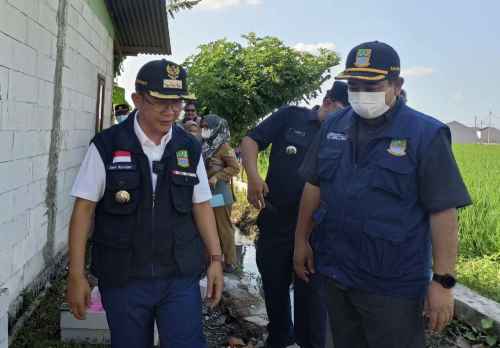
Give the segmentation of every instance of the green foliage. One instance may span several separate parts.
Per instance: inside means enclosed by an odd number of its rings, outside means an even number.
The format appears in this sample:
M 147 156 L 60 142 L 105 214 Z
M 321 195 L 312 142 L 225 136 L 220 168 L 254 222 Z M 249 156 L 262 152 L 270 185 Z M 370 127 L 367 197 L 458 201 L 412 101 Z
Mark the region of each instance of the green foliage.
M 124 104 L 128 104 L 128 103 L 125 98 L 125 90 L 124 88 L 117 85 L 113 85 L 113 89 L 112 102 L 113 105 Z
M 460 211 L 460 256 L 467 258 L 472 258 L 495 254 L 500 251 L 500 193 L 498 189 L 500 185 L 500 146 L 476 145 L 456 145 L 453 150 L 466 185 L 473 199 L 473 205 Z
M 167 11 L 171 18 L 174 18 L 174 14 L 182 10 L 187 10 L 193 8 L 193 7 L 201 2 L 201 0 L 170 0 L 168 5 L 167 6 Z
M 459 281 L 465 285 L 494 300 L 500 303 L 500 252 L 496 254 L 469 259 L 461 257 L 457 266 L 457 272 Z
M 297 51 L 287 46 L 276 37 L 258 37 L 253 33 L 243 36 L 246 45 L 224 39 L 202 45 L 198 54 L 189 57 L 184 64 L 189 70 L 189 80 L 191 91 L 195 93 L 203 112 L 215 113 L 227 119 L 235 142 L 239 141 L 249 128 L 253 127 L 257 122 L 280 106 L 311 98 L 317 97 L 321 84 L 329 78 L 330 69 L 340 62 L 335 52 L 324 49 L 317 55 Z
M 123 61 L 125 60 L 126 56 L 119 53 L 115 51 L 113 58 L 113 71 L 114 75 L 113 75 L 115 78 L 121 75 L 121 74 L 123 70 Z

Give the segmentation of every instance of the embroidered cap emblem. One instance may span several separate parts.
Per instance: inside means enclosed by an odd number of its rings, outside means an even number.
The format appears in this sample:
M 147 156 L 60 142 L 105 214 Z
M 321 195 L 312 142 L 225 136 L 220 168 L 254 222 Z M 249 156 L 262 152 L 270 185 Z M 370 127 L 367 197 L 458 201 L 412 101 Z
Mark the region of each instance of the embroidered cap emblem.
M 356 54 L 356 58 L 354 64 L 357 67 L 369 67 L 370 65 L 370 61 L 372 50 L 370 49 L 358 49 Z

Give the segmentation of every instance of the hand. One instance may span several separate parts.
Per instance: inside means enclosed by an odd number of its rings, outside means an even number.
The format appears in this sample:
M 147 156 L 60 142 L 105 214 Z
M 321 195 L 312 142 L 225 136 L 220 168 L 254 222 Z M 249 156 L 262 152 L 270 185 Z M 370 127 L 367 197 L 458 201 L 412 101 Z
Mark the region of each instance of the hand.
M 294 253 L 294 269 L 298 277 L 306 282 L 309 282 L 309 276 L 315 273 L 314 264 L 314 258 L 313 251 L 310 244 L 307 240 L 301 240 L 303 241 L 296 240 L 295 244 Z
M 83 275 L 70 275 L 68 278 L 67 292 L 66 296 L 66 300 L 74 317 L 79 320 L 84 320 L 86 316 L 86 310 L 90 303 L 90 298 L 91 292 L 89 284 L 87 278 Z
M 217 261 L 213 261 L 209 266 L 207 272 L 207 292 L 206 297 L 209 301 L 209 306 L 212 308 L 216 306 L 220 301 L 222 294 L 224 283 L 224 277 L 222 267 L 222 262 Z
M 429 318 L 429 329 L 435 332 L 441 331 L 452 320 L 454 311 L 454 297 L 452 289 L 446 289 L 436 282 L 431 281 L 425 302 L 424 309 L 424 315 Z
M 209 184 L 212 188 L 216 186 L 218 180 L 216 176 L 215 175 L 213 176 L 208 180 Z
M 250 203 L 257 209 L 261 209 L 265 208 L 265 202 L 264 197 L 269 193 L 269 189 L 266 183 L 258 176 L 254 178 L 248 180 L 247 194 L 247 198 Z

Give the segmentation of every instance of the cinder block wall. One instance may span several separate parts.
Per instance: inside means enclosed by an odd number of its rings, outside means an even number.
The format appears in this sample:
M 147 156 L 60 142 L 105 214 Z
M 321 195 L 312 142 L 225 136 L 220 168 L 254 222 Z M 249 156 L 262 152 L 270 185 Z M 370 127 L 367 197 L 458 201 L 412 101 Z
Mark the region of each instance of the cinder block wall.
M 69 196 L 71 187 L 90 140 L 94 136 L 98 73 L 106 78 L 106 89 L 104 127 L 109 126 L 111 121 L 111 100 L 113 73 L 113 37 L 88 5 L 86 0 L 66 0 L 66 26 L 58 20 L 59 0 L 0 0 L 0 288 L 8 288 L 8 293 L 0 302 L 5 304 L 0 307 L 0 348 L 2 340 L 3 311 L 20 295 L 21 291 L 34 282 L 58 252 L 64 251 L 67 245 L 67 230 L 73 201 Z M 62 97 L 60 129 L 56 132 L 61 138 L 57 163 L 49 163 L 49 152 L 53 135 L 54 97 L 60 93 Z M 55 198 L 55 229 L 48 228 L 47 188 L 49 165 L 56 167 L 57 191 Z M 62 85 L 60 89 L 56 88 L 56 64 L 62 64 Z M 65 35 L 65 46 L 58 56 L 57 43 L 60 36 Z M 46 246 L 50 239 L 55 247 L 47 254 Z

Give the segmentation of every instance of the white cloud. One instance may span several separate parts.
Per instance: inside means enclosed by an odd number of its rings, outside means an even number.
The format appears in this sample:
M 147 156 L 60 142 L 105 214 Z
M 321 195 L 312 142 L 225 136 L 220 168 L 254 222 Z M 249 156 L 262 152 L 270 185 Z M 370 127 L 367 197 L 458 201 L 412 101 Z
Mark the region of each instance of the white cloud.
M 261 4 L 263 0 L 202 0 L 200 4 L 196 6 L 196 8 L 212 10 L 217 10 L 222 8 L 239 6 L 242 5 L 251 5 L 255 6 Z
M 325 42 L 321 43 L 308 44 L 304 43 L 298 43 L 292 47 L 295 49 L 302 52 L 306 52 L 310 53 L 315 54 L 319 53 L 319 49 L 322 48 L 333 50 L 336 48 L 336 44 L 329 42 Z
M 422 67 L 418 66 L 416 67 L 412 67 L 405 69 L 402 70 L 401 75 L 403 77 L 418 77 L 429 76 L 433 74 L 434 73 L 434 69 L 430 67 Z

